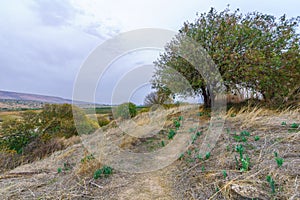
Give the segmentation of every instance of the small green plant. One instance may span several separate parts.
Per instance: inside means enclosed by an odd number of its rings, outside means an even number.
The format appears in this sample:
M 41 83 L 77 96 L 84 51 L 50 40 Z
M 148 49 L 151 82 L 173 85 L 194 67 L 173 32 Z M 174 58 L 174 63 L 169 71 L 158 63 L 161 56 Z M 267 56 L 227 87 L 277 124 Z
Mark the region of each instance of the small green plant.
M 204 165 L 202 165 L 201 170 L 203 173 L 205 170 L 205 169 Z
M 277 192 L 275 190 L 275 182 L 272 177 L 268 175 L 266 179 L 270 186 L 272 190 L 272 194 L 273 193 Z
M 198 154 L 197 157 L 199 160 L 203 160 L 202 155 L 200 154 Z
M 286 126 L 288 124 L 286 122 L 282 122 L 281 124 L 282 126 Z
M 284 159 L 279 157 L 276 157 L 275 159 L 278 166 L 279 167 L 281 167 L 283 165 Z
M 198 137 L 202 135 L 202 134 L 203 133 L 198 131 L 196 134 Z
M 240 156 L 238 160 L 236 156 L 235 155 L 236 167 L 238 170 L 239 168 L 241 172 L 248 171 L 250 167 L 250 159 L 247 154 L 245 158 L 243 153 L 244 153 L 245 148 L 241 145 L 237 145 L 235 149 L 236 149 L 236 150 L 239 154 Z
M 291 124 L 291 128 L 294 128 L 295 129 L 299 127 L 299 125 L 300 124 L 295 123 Z
M 181 153 L 179 157 L 179 160 L 182 160 L 184 157 L 184 153 Z
M 95 158 L 93 154 L 92 154 L 85 156 L 82 160 L 81 158 L 81 163 L 87 162 L 88 161 L 96 159 Z
M 208 151 L 205 156 L 206 159 L 209 159 L 211 155 L 210 151 L 209 153 Z
M 192 136 L 192 144 L 194 144 L 194 143 L 197 139 L 198 138 L 197 134 L 193 135 Z
M 169 132 L 168 137 L 168 139 L 173 139 L 176 134 L 176 133 L 172 128 Z
M 247 155 L 246 158 L 243 158 L 241 159 L 242 167 L 240 170 L 243 172 L 244 171 L 248 171 L 250 166 L 250 159 Z
M 260 140 L 260 137 L 259 136 L 255 136 L 254 139 L 256 141 Z
M 233 138 L 236 140 L 234 141 L 241 142 L 247 142 L 247 137 L 251 136 L 249 135 L 251 134 L 247 131 L 241 131 L 243 132 L 239 132 L 241 133 L 239 134 L 234 133 Z
M 226 170 L 223 170 L 222 173 L 224 178 L 226 178 L 228 176 Z
M 103 166 L 101 169 L 97 169 L 94 173 L 94 177 L 93 175 L 94 179 L 102 178 L 100 177 L 104 176 L 105 178 L 107 177 L 113 173 L 113 169 L 111 167 L 107 166 Z
M 233 117 L 236 117 L 236 114 L 233 113 L 229 116 Z
M 165 146 L 165 142 L 163 141 L 161 141 L 161 146 L 164 147 Z
M 278 167 L 281 167 L 283 165 L 284 159 L 280 157 L 279 157 L 277 152 L 274 152 L 275 157 L 275 161 L 276 161 Z
M 60 173 L 62 173 L 62 168 L 57 168 L 57 172 Z
M 173 122 L 176 129 L 180 129 L 179 128 L 181 125 L 179 121 L 175 120 Z
M 192 151 L 190 150 L 188 150 L 187 153 L 189 156 L 191 155 Z
M 181 117 L 180 115 L 178 118 L 179 121 L 182 121 L 183 119 L 182 115 Z
M 227 145 L 226 148 L 227 151 L 230 151 L 230 145 Z

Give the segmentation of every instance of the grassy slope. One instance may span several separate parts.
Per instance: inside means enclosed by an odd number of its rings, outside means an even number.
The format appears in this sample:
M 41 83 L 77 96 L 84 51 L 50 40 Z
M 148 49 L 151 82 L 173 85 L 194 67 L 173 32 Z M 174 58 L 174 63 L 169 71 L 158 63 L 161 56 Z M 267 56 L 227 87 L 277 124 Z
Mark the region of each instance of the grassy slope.
M 48 158 L 31 164 L 21 166 L 0 176 L 0 195 L 8 199 L 34 199 L 38 198 L 49 199 L 61 198 L 66 199 L 116 199 L 249 199 L 253 198 L 262 199 L 299 199 L 300 145 L 300 134 L 299 129 L 291 129 L 290 124 L 300 122 L 300 110 L 286 111 L 280 113 L 263 109 L 255 109 L 243 110 L 237 113 L 230 110 L 227 118 L 223 132 L 211 154 L 210 158 L 203 160 L 197 159 L 197 151 L 200 147 L 205 135 L 209 116 L 200 116 L 201 122 L 200 129 L 205 132 L 189 148 L 182 159 L 163 169 L 155 172 L 142 174 L 131 174 L 117 171 L 108 178 L 93 180 L 93 172 L 102 165 L 95 159 L 82 162 L 80 160 L 89 154 L 81 144 L 78 138 L 73 138 L 68 141 L 71 145 L 66 150 L 57 152 Z M 136 139 L 123 136 L 122 141 L 124 147 L 136 152 L 153 151 L 162 140 L 169 141 L 164 134 L 145 140 Z M 238 169 L 242 166 L 236 164 L 235 157 L 239 155 L 234 148 L 238 145 L 244 145 L 244 155 L 250 156 L 250 167 L 248 171 L 242 172 Z M 164 128 L 168 130 L 172 125 L 172 120 L 179 115 L 175 112 L 170 114 Z M 114 134 L 116 138 L 121 137 L 120 131 L 116 131 L 112 123 L 106 132 Z M 284 159 L 283 165 L 278 167 L 275 160 L 274 151 L 278 152 L 278 156 Z M 238 134 L 245 130 L 251 134 L 243 141 L 239 141 Z M 265 178 L 269 175 L 274 179 L 275 193 L 273 193 L 270 185 Z M 141 126 L 147 122 L 144 116 L 138 116 L 136 120 Z M 63 173 L 57 173 L 57 168 L 63 168 Z M 191 115 L 195 116 L 199 111 L 191 111 Z M 282 126 L 281 122 L 286 122 L 287 126 Z M 255 136 L 260 137 L 255 142 Z M 227 177 L 223 176 L 226 170 Z

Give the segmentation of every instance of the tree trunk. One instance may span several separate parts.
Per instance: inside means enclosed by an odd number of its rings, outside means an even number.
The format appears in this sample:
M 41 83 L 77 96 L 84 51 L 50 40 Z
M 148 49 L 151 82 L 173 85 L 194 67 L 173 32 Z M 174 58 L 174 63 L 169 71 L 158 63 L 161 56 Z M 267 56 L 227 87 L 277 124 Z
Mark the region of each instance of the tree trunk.
M 211 106 L 211 100 L 209 90 L 205 87 L 201 87 L 203 99 L 204 100 L 204 104 L 205 108 L 210 108 Z

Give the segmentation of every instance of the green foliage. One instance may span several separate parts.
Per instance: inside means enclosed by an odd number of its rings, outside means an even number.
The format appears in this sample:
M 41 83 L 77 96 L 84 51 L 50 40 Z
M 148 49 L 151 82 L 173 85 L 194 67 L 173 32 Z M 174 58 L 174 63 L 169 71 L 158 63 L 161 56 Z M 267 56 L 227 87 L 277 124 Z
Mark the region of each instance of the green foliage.
M 108 166 L 104 166 L 100 169 L 97 169 L 94 173 L 94 179 L 98 179 L 104 176 L 105 178 L 112 174 L 113 174 L 113 168 L 112 168 Z
M 259 136 L 255 136 L 254 139 L 256 141 L 260 140 L 260 137 Z
M 209 153 L 208 151 L 205 156 L 206 159 L 209 159 L 211 155 L 210 151 Z
M 85 156 L 82 160 L 81 158 L 81 163 L 84 163 L 91 160 L 94 160 L 95 158 L 93 154 L 92 154 Z
M 281 167 L 283 165 L 284 159 L 280 157 L 279 157 L 277 152 L 274 152 L 275 160 L 277 164 L 278 167 Z
M 179 121 L 175 120 L 173 122 L 176 129 L 180 129 L 179 128 L 181 125 Z
M 295 123 L 291 124 L 291 128 L 295 128 L 295 129 L 299 127 L 299 125 L 300 124 Z
M 239 154 L 239 160 L 235 155 L 236 166 L 238 170 L 239 168 L 241 172 L 248 171 L 250 167 L 250 157 L 249 159 L 248 155 L 244 156 L 244 152 L 245 150 L 243 146 L 241 145 L 237 145 L 235 149 L 236 149 L 236 150 Z
M 272 177 L 268 175 L 266 179 L 270 186 L 272 190 L 272 194 L 273 193 L 277 192 L 275 190 L 275 182 Z
M 54 105 L 46 104 L 43 108 L 41 112 L 25 111 L 27 112 L 22 113 L 21 118 L 9 120 L 4 121 L 2 125 L 2 134 L 0 140 L 0 149 L 7 149 L 14 150 L 19 153 L 22 153 L 25 147 L 30 144 L 32 151 L 34 148 L 34 146 L 39 147 L 40 143 L 47 147 L 47 143 L 51 144 L 53 138 L 62 137 L 70 137 L 74 135 L 78 135 L 78 132 L 83 133 L 89 133 L 93 132 L 96 128 L 95 124 L 86 117 L 83 111 L 76 107 L 72 107 L 71 105 L 67 104 L 62 104 Z M 73 111 L 76 113 L 76 117 L 81 120 L 75 125 L 73 117 Z
M 282 122 L 281 124 L 282 126 L 286 126 L 288 124 L 286 122 Z
M 278 18 L 271 15 L 255 12 L 243 14 L 238 10 L 232 11 L 228 8 L 223 11 L 219 12 L 212 8 L 208 13 L 199 14 L 194 22 L 186 22 L 180 30 L 176 37 L 166 45 L 164 52 L 155 63 L 157 67 L 152 83 L 154 88 L 172 87 L 173 93 L 185 96 L 194 95 L 202 95 L 206 106 L 210 106 L 210 102 L 214 99 L 212 92 L 200 72 L 196 70 L 192 64 L 176 53 L 176 49 L 183 47 L 185 43 L 183 38 L 187 36 L 191 38 L 199 44 L 195 46 L 190 45 L 187 52 L 181 52 L 183 55 L 187 54 L 191 57 L 195 57 L 200 59 L 202 63 L 209 62 L 205 56 L 200 57 L 202 52 L 193 51 L 201 45 L 209 55 L 216 65 L 221 75 L 228 93 L 235 91 L 239 92 L 244 89 L 258 95 L 262 95 L 265 101 L 271 104 L 276 104 L 280 105 L 285 101 L 286 97 L 290 97 L 295 90 L 299 88 L 300 72 L 299 64 L 300 62 L 300 47 L 299 42 L 300 38 L 297 29 L 300 21 L 300 17 L 289 19 L 284 15 Z M 193 91 L 182 89 L 180 82 L 176 73 L 183 75 L 192 87 Z M 202 65 L 203 72 L 209 72 L 210 66 Z
M 2 135 L 0 139 L 0 148 L 3 149 L 15 150 L 18 154 L 22 153 L 24 147 L 29 143 L 34 140 L 37 136 L 36 132 L 35 134 L 35 130 L 36 126 L 33 124 L 22 119 L 11 119 L 13 120 L 4 121 L 2 124 Z
M 234 141 L 241 142 L 247 142 L 247 137 L 251 136 L 249 135 L 251 134 L 247 131 L 243 131 L 239 133 L 241 134 L 237 135 L 235 132 L 233 136 L 233 138 L 236 140 Z
M 130 102 L 128 103 L 124 103 L 118 106 L 114 109 L 114 116 L 117 118 L 125 119 L 129 119 L 135 117 L 137 113 L 136 105 Z
M 171 128 L 168 135 L 168 139 L 174 139 L 172 138 L 176 135 L 176 131 L 172 129 Z
M 224 178 L 226 178 L 228 176 L 226 170 L 223 170 L 222 173 Z

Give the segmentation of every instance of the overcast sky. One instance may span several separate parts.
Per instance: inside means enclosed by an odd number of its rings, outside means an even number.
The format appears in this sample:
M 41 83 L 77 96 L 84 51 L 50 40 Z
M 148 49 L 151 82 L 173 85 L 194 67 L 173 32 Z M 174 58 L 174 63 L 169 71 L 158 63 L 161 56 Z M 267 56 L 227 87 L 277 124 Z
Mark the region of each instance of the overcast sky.
M 258 11 L 277 16 L 287 14 L 289 18 L 299 15 L 300 2 L 296 0 L 244 0 L 135 0 L 39 0 L 0 0 L 0 90 L 34 93 L 72 98 L 73 84 L 82 64 L 91 51 L 106 40 L 113 37 L 122 32 L 142 28 L 162 28 L 177 31 L 186 20 L 193 21 L 198 13 L 209 11 L 210 7 L 214 7 L 218 10 L 224 10 L 229 3 L 232 9 L 240 8 L 242 12 Z M 122 66 L 148 64 L 152 61 L 159 52 L 145 52 L 124 58 L 115 63 L 115 70 L 111 69 L 111 72 L 122 76 Z M 136 103 L 141 103 L 145 91 L 149 91 L 150 86 L 140 86 L 141 91 L 134 91 L 133 95 Z M 110 91 L 116 81 L 108 78 L 106 83 L 98 86 Z M 110 95 L 98 94 L 97 101 L 104 103 L 110 103 Z

